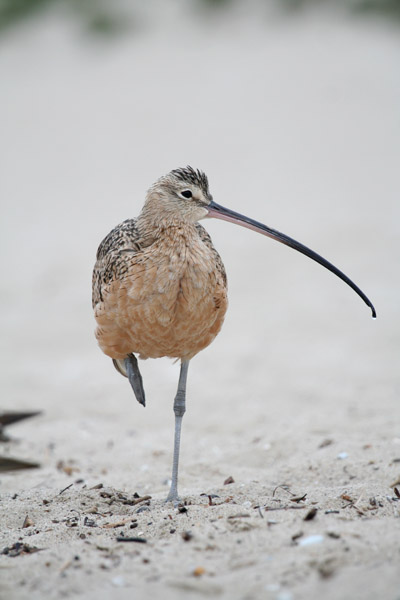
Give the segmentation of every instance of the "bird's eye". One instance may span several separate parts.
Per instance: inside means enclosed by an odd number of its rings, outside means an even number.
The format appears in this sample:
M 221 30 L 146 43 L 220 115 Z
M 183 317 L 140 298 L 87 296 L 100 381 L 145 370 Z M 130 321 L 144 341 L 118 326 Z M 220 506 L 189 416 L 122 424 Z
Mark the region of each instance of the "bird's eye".
M 189 190 L 185 190 L 181 192 L 181 195 L 186 198 L 191 198 L 192 196 L 192 192 Z

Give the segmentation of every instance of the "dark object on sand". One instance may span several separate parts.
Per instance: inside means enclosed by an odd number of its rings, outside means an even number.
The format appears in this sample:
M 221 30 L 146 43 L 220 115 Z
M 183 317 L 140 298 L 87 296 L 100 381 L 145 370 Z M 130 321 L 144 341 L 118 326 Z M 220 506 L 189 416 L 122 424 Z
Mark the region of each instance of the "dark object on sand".
M 5 427 L 13 424 L 19 421 L 41 414 L 41 411 L 35 411 L 33 412 L 8 412 L 0 413 L 0 441 L 4 442 L 9 441 L 9 438 L 4 432 Z
M 6 442 L 11 439 L 4 432 L 5 427 L 13 424 L 19 421 L 41 414 L 40 410 L 32 412 L 8 412 L 0 413 L 0 442 Z M 15 459 L 8 457 L 0 457 L 0 472 L 5 472 L 19 470 L 23 469 L 38 468 L 39 464 L 23 460 Z
M 40 465 L 37 463 L 30 462 L 17 459 L 8 458 L 4 457 L 0 457 L 0 472 L 4 472 L 25 469 L 38 468 Z

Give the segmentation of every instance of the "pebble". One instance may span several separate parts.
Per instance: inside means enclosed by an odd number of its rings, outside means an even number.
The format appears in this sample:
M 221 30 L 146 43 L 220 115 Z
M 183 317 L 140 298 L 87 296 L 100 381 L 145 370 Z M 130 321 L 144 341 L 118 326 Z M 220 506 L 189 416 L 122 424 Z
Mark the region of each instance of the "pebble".
M 285 591 L 281 591 L 283 592 L 278 593 L 276 597 L 276 600 L 293 600 L 293 596 L 291 592 Z
M 348 458 L 348 456 L 349 456 L 347 452 L 341 452 L 337 455 L 337 459 L 343 460 L 344 459 Z
M 111 581 L 112 584 L 116 587 L 124 587 L 125 585 L 125 581 L 124 577 L 120 576 L 115 576 Z
M 323 535 L 312 535 L 306 537 L 299 540 L 298 545 L 301 546 L 307 546 L 321 543 L 325 540 Z

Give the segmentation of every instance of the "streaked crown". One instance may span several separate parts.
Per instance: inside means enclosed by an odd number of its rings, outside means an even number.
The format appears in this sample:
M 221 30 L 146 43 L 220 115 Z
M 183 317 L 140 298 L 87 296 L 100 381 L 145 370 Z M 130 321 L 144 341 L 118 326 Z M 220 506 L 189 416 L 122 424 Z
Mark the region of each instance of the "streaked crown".
M 205 173 L 197 169 L 195 169 L 190 166 L 186 166 L 185 168 L 180 168 L 172 170 L 170 174 L 183 183 L 187 183 L 195 185 L 199 187 L 203 193 L 205 197 L 209 196 L 209 186 L 208 179 Z

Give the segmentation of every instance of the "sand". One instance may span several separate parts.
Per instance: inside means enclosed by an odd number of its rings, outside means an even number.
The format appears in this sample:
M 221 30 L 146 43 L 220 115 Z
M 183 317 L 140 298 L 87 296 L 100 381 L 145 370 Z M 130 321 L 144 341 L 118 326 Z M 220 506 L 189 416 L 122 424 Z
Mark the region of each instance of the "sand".
M 153 23 L 143 9 L 133 31 L 105 42 L 90 38 L 67 16 L 55 12 L 4 35 L 0 43 L 2 193 L 1 364 L 2 410 L 42 410 L 42 415 L 9 428 L 10 442 L 0 444 L 0 455 L 40 462 L 40 469 L 0 475 L 0 597 L 9 600 L 55 598 L 212 598 L 285 600 L 326 599 L 398 600 L 400 596 L 400 502 L 394 488 L 400 476 L 399 367 L 399 285 L 398 112 L 400 93 L 398 29 L 387 22 L 314 11 L 286 17 L 264 14 L 256 4 L 249 11 L 228 9 L 212 17 L 178 7 L 170 14 L 160 8 Z M 373 322 L 368 309 L 344 283 L 304 257 L 252 232 L 219 222 L 206 223 L 228 271 L 230 307 L 223 330 L 213 345 L 193 359 L 189 373 L 187 410 L 183 425 L 180 479 L 181 508 L 165 504 L 171 467 L 174 395 L 180 366 L 166 359 L 140 363 L 149 406 L 139 407 L 128 385 L 96 347 L 90 303 L 90 281 L 96 246 L 114 224 L 139 212 L 146 188 L 162 173 L 188 163 L 207 171 L 215 200 L 267 223 L 302 241 L 342 268 L 374 301 L 379 317 Z M 118 541 L 132 536 L 143 541 Z

